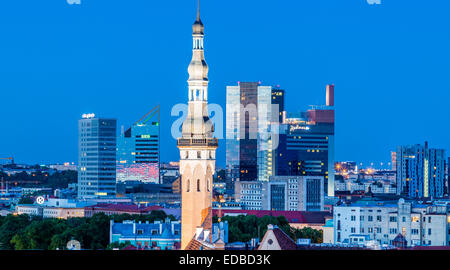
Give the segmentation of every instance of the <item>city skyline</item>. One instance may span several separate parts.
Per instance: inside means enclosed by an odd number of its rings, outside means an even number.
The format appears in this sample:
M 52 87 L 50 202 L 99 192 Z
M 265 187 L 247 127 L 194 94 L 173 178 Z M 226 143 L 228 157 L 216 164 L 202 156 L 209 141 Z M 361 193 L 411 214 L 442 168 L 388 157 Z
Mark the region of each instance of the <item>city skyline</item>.
M 234 21 L 226 17 L 227 11 L 216 14 L 218 4 L 211 2 L 202 3 L 203 19 L 208 25 L 208 64 L 212 66 L 210 99 L 224 108 L 226 85 L 235 85 L 237 81 L 261 81 L 265 85 L 277 85 L 286 90 L 288 112 L 297 112 L 306 109 L 308 105 L 325 103 L 324 86 L 330 82 L 336 85 L 336 160 L 354 160 L 358 162 L 389 162 L 390 154 L 398 145 L 417 144 L 429 141 L 432 147 L 450 149 L 450 142 L 446 139 L 449 129 L 443 125 L 450 109 L 444 106 L 449 94 L 444 75 L 450 70 L 445 64 L 450 58 L 449 52 L 444 50 L 450 43 L 450 35 L 439 15 L 449 4 L 442 4 L 442 9 L 433 9 L 412 3 L 383 3 L 379 5 L 368 5 L 364 0 L 350 3 L 311 3 L 270 5 L 268 1 L 263 1 L 256 6 L 232 0 L 228 6 L 219 6 L 236 15 Z M 0 86 L 9 102 L 0 109 L 9 132 L 0 135 L 0 156 L 14 156 L 17 162 L 34 163 L 77 161 L 77 122 L 83 113 L 96 113 L 99 117 L 118 118 L 118 126 L 130 126 L 134 119 L 160 103 L 161 109 L 161 137 L 168 137 L 174 118 L 169 115 L 171 107 L 186 100 L 187 73 L 185 67 L 190 59 L 188 22 L 192 20 L 192 2 L 179 3 L 179 9 L 172 9 L 170 3 L 133 4 L 123 7 L 113 3 L 107 6 L 87 1 L 75 6 L 59 3 L 31 3 L 19 17 L 13 18 L 4 11 L 21 9 L 18 4 L 2 3 L 0 20 L 5 32 L 0 39 L 3 49 L 0 73 L 4 75 Z M 161 141 L 161 161 L 167 161 L 179 159 L 174 139 Z M 219 148 L 217 162 L 221 168 L 225 163 L 225 148 Z M 271 16 L 268 21 L 265 16 L 243 17 L 253 9 L 257 13 Z M 32 12 L 33 8 L 43 11 L 39 15 Z M 412 20 L 421 13 L 423 20 Z M 300 12 L 299 20 L 290 16 Z

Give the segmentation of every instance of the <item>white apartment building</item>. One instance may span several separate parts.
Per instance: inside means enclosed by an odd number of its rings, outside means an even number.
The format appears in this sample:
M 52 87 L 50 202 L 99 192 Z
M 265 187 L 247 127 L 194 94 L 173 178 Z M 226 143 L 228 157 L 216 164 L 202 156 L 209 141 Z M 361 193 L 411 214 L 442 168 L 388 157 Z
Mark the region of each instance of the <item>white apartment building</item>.
M 324 211 L 324 178 L 321 176 L 272 176 L 269 181 L 238 181 L 235 185 L 235 197 L 237 202 L 241 203 L 244 209 L 251 210 L 265 210 L 288 211 Z
M 447 204 L 422 204 L 407 202 L 402 198 L 396 203 L 392 203 L 368 201 L 360 201 L 350 205 L 334 207 L 334 219 L 333 223 L 334 237 L 334 243 L 339 244 L 343 244 L 352 243 L 351 239 L 357 236 L 363 236 L 369 240 L 374 240 L 378 242 L 380 246 L 392 246 L 394 238 L 399 234 L 403 235 L 407 242 L 407 246 L 415 246 L 419 245 L 430 246 L 450 246 L 450 221 L 449 208 Z

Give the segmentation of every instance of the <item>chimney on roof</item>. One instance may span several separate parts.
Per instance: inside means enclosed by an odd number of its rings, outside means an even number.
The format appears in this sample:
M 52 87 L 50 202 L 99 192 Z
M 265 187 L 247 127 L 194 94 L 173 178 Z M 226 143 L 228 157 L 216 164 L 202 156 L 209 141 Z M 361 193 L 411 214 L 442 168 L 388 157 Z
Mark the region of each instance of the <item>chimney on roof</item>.
M 334 106 L 334 84 L 330 85 L 329 83 L 326 87 L 326 106 Z

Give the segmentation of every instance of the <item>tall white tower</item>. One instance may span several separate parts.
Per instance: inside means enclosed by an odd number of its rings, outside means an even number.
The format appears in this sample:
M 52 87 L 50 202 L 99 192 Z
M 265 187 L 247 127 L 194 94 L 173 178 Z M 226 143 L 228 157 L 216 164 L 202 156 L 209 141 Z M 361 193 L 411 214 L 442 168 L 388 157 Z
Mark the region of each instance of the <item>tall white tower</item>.
M 218 146 L 218 140 L 213 137 L 214 127 L 208 115 L 207 105 L 208 93 L 208 68 L 204 56 L 204 26 L 200 18 L 199 6 L 198 4 L 197 18 L 193 26 L 193 54 L 191 62 L 188 69 L 189 76 L 188 85 L 188 114 L 182 126 L 182 138 L 178 139 L 177 144 L 180 151 L 180 166 L 181 182 L 182 204 L 182 224 L 181 249 L 185 249 L 188 244 L 193 238 L 197 228 L 201 227 L 205 230 L 211 230 L 212 221 L 211 216 L 212 186 L 212 181 L 215 170 L 215 151 Z

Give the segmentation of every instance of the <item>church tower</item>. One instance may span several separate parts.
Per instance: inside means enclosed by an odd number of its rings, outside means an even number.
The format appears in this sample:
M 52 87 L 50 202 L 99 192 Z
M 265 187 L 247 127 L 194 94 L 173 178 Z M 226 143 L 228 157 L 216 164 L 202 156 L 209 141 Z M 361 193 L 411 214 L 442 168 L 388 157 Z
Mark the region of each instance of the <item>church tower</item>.
M 193 54 L 192 59 L 188 68 L 189 77 L 188 82 L 188 114 L 182 126 L 182 138 L 177 139 L 177 144 L 180 151 L 180 166 L 181 182 L 182 204 L 182 216 L 181 249 L 185 249 L 189 243 L 195 236 L 198 228 L 211 231 L 212 219 L 211 213 L 212 191 L 212 185 L 213 175 L 215 171 L 215 151 L 218 146 L 218 140 L 213 137 L 214 127 L 208 115 L 207 105 L 208 93 L 208 67 L 205 60 L 204 53 L 204 26 L 200 18 L 199 4 L 197 12 L 197 18 L 193 26 Z

